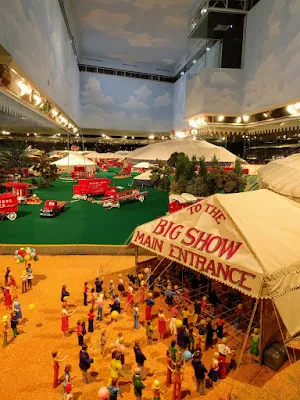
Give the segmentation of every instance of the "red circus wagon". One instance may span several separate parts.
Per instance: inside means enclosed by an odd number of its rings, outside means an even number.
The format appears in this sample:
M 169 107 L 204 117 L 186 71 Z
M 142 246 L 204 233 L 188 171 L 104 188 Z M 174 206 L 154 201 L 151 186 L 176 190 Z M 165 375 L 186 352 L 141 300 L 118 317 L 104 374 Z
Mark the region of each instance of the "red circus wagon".
M 6 193 L 13 194 L 17 196 L 17 200 L 19 204 L 22 204 L 27 202 L 27 198 L 31 196 L 31 194 L 30 190 L 32 187 L 32 185 L 28 183 L 18 182 L 6 182 L 2 184 L 6 189 Z
M 12 221 L 13 221 L 17 218 L 18 204 L 17 196 L 16 194 L 8 193 L 3 193 L 5 194 L 0 194 L 0 219 L 7 218 Z

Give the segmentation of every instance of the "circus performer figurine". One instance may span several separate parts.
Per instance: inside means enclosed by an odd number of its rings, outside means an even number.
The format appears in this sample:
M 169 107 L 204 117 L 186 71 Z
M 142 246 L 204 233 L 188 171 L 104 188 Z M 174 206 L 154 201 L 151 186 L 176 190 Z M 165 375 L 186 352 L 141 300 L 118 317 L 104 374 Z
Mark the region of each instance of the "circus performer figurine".
M 22 293 L 25 293 L 27 289 L 27 278 L 26 271 L 25 269 L 22 273 L 21 278 L 20 276 L 21 280 L 22 288 Z
M 208 317 L 206 321 L 206 345 L 210 348 L 212 348 L 213 344 L 213 335 L 215 331 L 212 326 L 212 321 L 210 317 Z
M 170 320 L 166 319 L 166 318 L 163 312 L 163 310 L 161 307 L 158 314 L 158 331 L 160 335 L 160 339 L 162 340 L 164 339 L 164 335 L 168 332 L 167 331 L 166 323 Z
M 224 335 L 224 333 L 223 328 L 224 330 L 225 321 L 222 317 L 222 315 L 218 315 L 220 316 L 216 319 L 216 325 L 217 337 L 220 339 L 222 339 Z
M 88 304 L 88 293 L 89 291 L 88 282 L 84 282 L 84 288 L 83 292 L 84 298 L 83 304 L 84 302 L 84 306 L 87 306 Z
M 18 295 L 14 296 L 13 307 L 13 311 L 15 312 L 18 319 L 18 320 L 22 320 L 22 314 L 21 307 L 20 303 L 18 299 Z
M 66 288 L 67 288 L 65 284 L 62 286 L 61 297 L 61 302 L 63 302 L 65 298 L 65 297 L 69 297 L 70 296 L 70 292 L 68 292 Z
M 97 300 L 97 316 L 96 320 L 101 321 L 102 321 L 103 317 L 103 296 L 104 296 L 102 292 L 101 294 L 100 292 L 99 297 Z
M 221 343 L 217 345 L 219 354 L 218 360 L 219 362 L 219 377 L 223 379 L 226 378 L 227 373 L 226 364 L 226 358 L 227 354 L 231 354 L 231 351 L 227 345 L 227 338 L 225 337 L 222 338 L 222 343 Z
M 127 295 L 127 305 L 130 305 L 132 308 L 134 299 L 133 296 L 133 284 L 131 282 L 128 284 Z
M 75 310 L 69 313 L 68 310 L 68 306 L 64 304 L 61 312 L 62 322 L 62 328 L 61 328 L 64 335 L 65 337 L 69 331 L 69 317 L 73 315 L 75 311 Z
M 166 353 L 168 366 L 167 368 L 166 379 L 166 386 L 169 387 L 171 386 L 172 380 L 172 375 L 175 364 L 172 358 L 171 354 L 169 350 L 168 349 Z
M 2 317 L 3 327 L 3 342 L 2 346 L 3 348 L 7 347 L 7 338 L 9 329 L 8 326 L 8 317 L 9 316 L 5 315 Z
M 54 373 L 53 384 L 53 388 L 55 388 L 58 386 L 59 368 L 59 363 L 64 361 L 68 356 L 67 355 L 61 359 L 58 359 L 58 357 L 61 352 L 57 352 L 56 350 L 52 352 L 53 363 Z
M 11 272 L 9 274 L 9 278 L 11 286 L 14 288 L 18 287 L 17 286 L 16 281 Z
M 145 301 L 145 299 L 146 285 L 145 281 L 142 280 L 141 282 L 140 291 L 140 302 L 142 305 Z
M 237 356 L 235 347 L 232 347 L 231 352 L 230 368 L 230 369 L 235 370 L 236 370 L 236 356 Z
M 169 324 L 170 331 L 172 335 L 177 335 L 177 330 L 176 321 L 178 317 L 179 312 L 178 311 L 177 305 L 176 304 L 172 306 L 171 313 L 170 326 Z
M 12 308 L 12 302 L 13 304 L 12 298 L 10 286 L 10 284 L 8 284 L 5 289 L 4 292 L 4 305 L 5 305 L 7 310 Z
M 200 323 L 201 324 L 197 325 L 198 329 L 198 335 L 199 333 L 198 340 L 198 346 L 200 346 L 202 341 L 204 340 L 206 347 L 206 338 L 207 332 L 206 325 L 206 321 L 205 319 L 201 319 Z
M 152 317 L 151 315 L 152 309 L 155 303 L 154 302 L 152 293 L 149 293 L 145 301 L 146 305 L 145 314 L 145 320 L 147 321 L 151 321 Z
M 213 383 L 216 383 L 218 380 L 219 360 L 218 362 L 219 357 L 219 353 L 217 352 L 216 351 L 213 355 L 212 361 L 209 373 L 208 372 L 208 376 L 210 379 L 210 386 L 213 386 Z
M 121 274 L 119 274 L 118 286 L 118 290 L 121 294 L 121 296 L 124 296 L 125 292 L 125 288 L 124 284 L 123 275 Z
M 172 400 L 181 400 L 182 396 L 181 395 L 181 388 L 183 379 L 183 375 L 182 371 L 181 364 L 180 362 L 177 362 L 173 373 L 173 391 Z
M 253 332 L 250 336 L 252 340 L 251 346 L 250 349 L 250 353 L 252 357 L 252 361 L 257 362 L 257 358 L 259 354 L 259 330 L 258 328 L 254 328 Z

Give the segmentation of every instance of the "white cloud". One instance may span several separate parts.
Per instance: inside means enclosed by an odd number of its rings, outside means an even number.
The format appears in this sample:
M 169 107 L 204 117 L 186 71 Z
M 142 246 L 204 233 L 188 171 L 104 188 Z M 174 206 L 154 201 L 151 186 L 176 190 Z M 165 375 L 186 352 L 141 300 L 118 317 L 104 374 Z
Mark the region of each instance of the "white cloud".
M 188 20 L 187 16 L 183 15 L 180 19 L 180 17 L 176 17 L 171 15 L 167 15 L 164 19 L 164 23 L 168 25 L 170 25 L 175 27 L 186 26 L 187 28 Z
M 98 9 L 90 11 L 86 16 L 82 17 L 82 20 L 95 30 L 99 30 L 104 32 L 108 36 L 126 39 L 131 46 L 138 47 L 151 47 L 158 48 L 163 47 L 167 45 L 169 41 L 168 39 L 160 38 L 151 36 L 149 33 L 137 33 L 127 30 L 126 29 L 126 25 L 132 20 L 129 14 L 121 13 L 112 13 L 103 9 Z
M 150 109 L 150 107 L 148 104 L 134 96 L 130 96 L 128 101 L 127 102 L 120 105 L 120 107 L 129 110 L 143 110 Z
M 145 100 L 150 96 L 152 95 L 152 91 L 145 85 L 141 86 L 141 87 L 134 91 L 134 93 L 137 97 L 137 98 L 141 100 Z
M 236 76 L 236 72 L 234 70 L 232 74 L 231 70 L 230 72 L 219 71 L 221 72 L 213 72 L 211 75 L 211 83 L 214 85 L 219 85 L 223 86 L 225 85 L 229 85 L 229 86 L 237 84 L 237 80 L 234 77 L 235 74 Z
M 188 5 L 193 3 L 193 0 L 135 0 L 134 5 L 145 10 L 149 10 L 153 8 L 154 5 L 158 6 L 162 8 L 167 8 L 171 6 L 182 5 Z
M 101 87 L 100 81 L 93 77 L 89 77 L 82 93 L 83 99 L 83 103 L 86 104 L 91 104 L 97 106 L 111 105 L 115 102 L 111 96 L 107 96 L 103 95 Z
M 167 106 L 171 104 L 172 102 L 172 100 L 169 92 L 164 93 L 166 94 L 157 97 L 154 102 L 154 106 L 156 107 Z

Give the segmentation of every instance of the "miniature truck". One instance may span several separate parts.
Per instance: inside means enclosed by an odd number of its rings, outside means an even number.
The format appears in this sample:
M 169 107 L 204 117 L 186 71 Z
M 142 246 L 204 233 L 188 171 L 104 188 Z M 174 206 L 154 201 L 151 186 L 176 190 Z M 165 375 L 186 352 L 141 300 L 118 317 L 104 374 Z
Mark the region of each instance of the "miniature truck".
M 43 217 L 55 217 L 59 214 L 64 211 L 65 205 L 68 203 L 64 201 L 48 200 L 46 200 L 43 207 L 40 211 L 40 216 Z
M 3 193 L 5 194 L 0 194 L 0 218 L 2 219 L 7 217 L 10 221 L 14 221 L 17 217 L 18 205 L 17 195 L 16 194 L 8 193 Z
M 149 193 L 145 191 L 141 193 L 140 189 L 122 190 L 123 189 L 125 188 L 121 187 L 115 187 L 117 188 L 112 188 L 109 190 L 105 192 L 104 197 L 102 204 L 104 208 L 120 208 L 120 202 L 122 201 L 133 200 L 137 200 L 141 202 L 143 202 L 145 198 L 148 194 Z M 121 191 L 117 191 L 120 190 L 121 189 Z
M 73 190 L 73 194 L 74 194 L 73 198 L 87 200 L 88 197 L 91 196 L 103 195 L 109 188 L 109 183 L 110 185 L 111 180 L 107 178 L 96 178 L 94 179 L 79 179 L 77 185 L 74 185 Z

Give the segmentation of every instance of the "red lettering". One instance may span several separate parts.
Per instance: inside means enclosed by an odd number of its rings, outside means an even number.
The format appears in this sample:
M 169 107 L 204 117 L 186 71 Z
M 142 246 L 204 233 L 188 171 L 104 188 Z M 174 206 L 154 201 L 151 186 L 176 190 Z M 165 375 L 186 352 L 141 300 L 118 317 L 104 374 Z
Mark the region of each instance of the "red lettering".
M 246 272 L 242 271 L 241 274 L 241 278 L 238 284 L 238 286 L 239 286 L 249 291 L 250 291 L 252 290 L 253 289 L 242 284 L 246 281 L 246 275 L 254 279 L 255 279 L 256 275 Z
M 164 232 L 165 227 L 167 226 L 168 222 L 167 220 L 162 219 L 157 225 L 153 231 L 153 233 L 160 235 Z
M 211 272 L 212 273 L 210 274 L 215 275 L 215 265 L 214 260 L 210 260 L 206 268 L 206 270 L 207 274 L 210 270 Z
M 222 243 L 222 238 L 219 236 L 213 236 L 207 243 L 205 247 L 205 251 L 210 254 L 211 254 L 217 251 L 220 247 Z M 214 241 L 218 241 L 214 244 L 214 247 L 212 248 L 210 248 Z
M 145 245 L 150 248 L 151 246 L 152 248 L 151 243 L 151 239 L 150 235 L 148 235 L 143 243 Z
M 179 225 L 175 226 L 170 232 L 169 237 L 171 240 L 176 240 L 181 233 L 182 232 L 181 229 L 185 226 L 181 225 Z M 163 236 L 165 236 L 164 234 Z
M 215 220 L 217 223 L 218 224 L 219 224 L 223 221 L 221 220 L 226 220 L 226 218 L 224 214 L 222 212 L 219 216 L 218 214 L 218 217 L 215 218 Z
M 169 222 L 169 225 L 167 229 L 162 235 L 162 236 L 166 237 L 167 234 L 170 230 L 174 224 L 173 222 Z
M 162 241 L 164 240 L 158 240 L 157 238 L 153 238 L 153 244 L 152 246 L 153 250 L 157 250 L 157 248 L 159 252 L 162 252 L 164 242 Z
M 137 231 L 137 232 L 136 236 L 134 240 L 136 241 L 140 241 L 138 242 L 142 243 L 145 235 L 144 233 L 140 233 L 140 231 Z
M 187 257 L 189 253 L 188 251 L 181 248 L 179 250 L 178 261 L 180 262 L 187 263 Z
M 194 233 L 199 234 L 200 231 L 198 229 L 194 228 L 190 228 L 185 234 L 185 236 L 189 239 L 191 240 L 187 241 L 184 237 L 181 241 L 181 243 L 187 246 L 192 246 L 194 243 L 196 239 L 196 236 L 193 236 L 193 232 L 196 232 Z
M 214 208 L 214 206 L 207 203 L 207 205 L 205 211 L 206 213 L 210 213 L 209 210 L 210 208 Z
M 177 255 L 174 255 L 174 253 L 177 249 L 177 253 L 180 249 L 180 248 L 171 244 L 170 247 L 169 256 L 176 259 L 177 261 L 178 257 Z
M 225 254 L 226 261 L 227 260 L 229 260 L 237 251 L 242 245 L 242 243 L 240 242 L 230 241 L 227 239 L 223 238 L 223 241 L 222 246 L 219 252 L 219 257 L 221 257 Z
M 212 236 L 212 234 L 209 234 L 205 232 L 201 232 L 196 242 L 192 247 L 196 248 L 201 251 L 203 251 L 203 250 L 207 244 L 207 243 Z M 198 244 L 201 243 L 200 247 L 198 247 Z
M 199 255 L 198 255 L 196 260 L 195 267 L 197 269 L 203 270 L 205 266 L 207 260 L 206 257 Z M 201 267 L 199 269 L 199 265 L 200 263 Z
M 242 271 L 238 270 L 240 269 L 235 268 L 231 268 L 228 275 L 229 281 L 234 284 L 238 284 L 240 281 L 240 276 L 239 278 L 236 282 L 233 278 L 233 273 L 236 272 L 239 274 L 241 274 Z
M 216 274 L 216 276 L 220 277 L 220 273 L 222 272 L 223 278 L 225 281 L 229 278 L 228 277 L 230 267 L 227 265 L 225 265 L 226 269 L 226 271 L 222 263 L 218 262 L 217 276 Z

